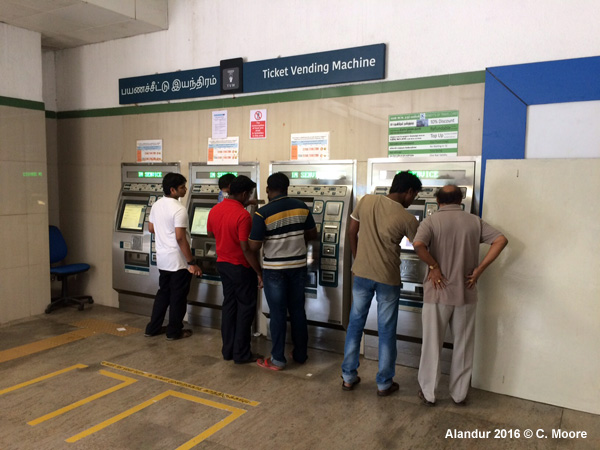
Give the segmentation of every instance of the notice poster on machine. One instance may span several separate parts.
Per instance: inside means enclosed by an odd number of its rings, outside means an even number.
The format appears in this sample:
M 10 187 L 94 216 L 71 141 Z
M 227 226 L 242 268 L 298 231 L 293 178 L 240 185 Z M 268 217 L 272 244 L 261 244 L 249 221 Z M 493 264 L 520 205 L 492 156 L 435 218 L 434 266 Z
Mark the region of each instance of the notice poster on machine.
M 458 110 L 444 111 L 395 115 L 390 115 L 388 125 L 388 157 L 411 156 L 457 156 L 458 142 Z
M 267 135 L 266 121 L 267 121 L 267 109 L 261 109 L 257 110 L 250 110 L 250 139 L 266 139 Z
M 136 140 L 136 163 L 157 162 L 162 162 L 162 158 L 163 144 L 162 139 L 157 139 L 153 140 Z
M 291 149 L 290 160 L 292 161 L 307 160 L 329 160 L 329 132 L 316 132 L 314 133 L 299 133 L 291 134 Z
M 229 137 L 224 139 L 216 139 L 208 138 L 208 147 L 207 164 L 239 164 L 239 137 Z

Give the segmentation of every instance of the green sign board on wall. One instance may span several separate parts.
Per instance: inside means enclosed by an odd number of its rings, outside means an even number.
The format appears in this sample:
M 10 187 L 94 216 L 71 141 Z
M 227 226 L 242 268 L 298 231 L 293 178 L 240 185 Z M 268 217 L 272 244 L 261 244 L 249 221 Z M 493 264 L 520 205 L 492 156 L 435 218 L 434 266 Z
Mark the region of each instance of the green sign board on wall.
M 407 156 L 440 156 L 457 155 L 458 145 L 458 110 L 446 111 L 406 114 L 400 115 L 390 115 L 388 125 L 388 157 Z

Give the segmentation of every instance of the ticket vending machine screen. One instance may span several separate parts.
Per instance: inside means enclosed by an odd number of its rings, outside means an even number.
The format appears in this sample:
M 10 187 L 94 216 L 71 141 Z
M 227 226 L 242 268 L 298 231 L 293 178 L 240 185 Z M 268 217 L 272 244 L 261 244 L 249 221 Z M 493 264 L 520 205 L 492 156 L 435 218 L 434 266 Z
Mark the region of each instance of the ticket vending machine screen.
M 118 230 L 125 231 L 135 231 L 139 232 L 143 230 L 145 215 L 147 206 L 147 202 L 143 201 L 133 201 L 124 201 L 120 212 L 119 219 Z
M 194 205 L 192 219 L 192 223 L 190 231 L 192 235 L 200 235 L 207 236 L 207 223 L 208 217 L 211 207 L 207 206 Z
M 412 244 L 406 236 L 404 236 L 400 244 L 401 249 L 405 251 L 414 251 L 414 248 Z M 418 222 L 420 223 L 423 219 L 423 211 L 421 210 L 408 209 L 407 211 L 415 216 Z

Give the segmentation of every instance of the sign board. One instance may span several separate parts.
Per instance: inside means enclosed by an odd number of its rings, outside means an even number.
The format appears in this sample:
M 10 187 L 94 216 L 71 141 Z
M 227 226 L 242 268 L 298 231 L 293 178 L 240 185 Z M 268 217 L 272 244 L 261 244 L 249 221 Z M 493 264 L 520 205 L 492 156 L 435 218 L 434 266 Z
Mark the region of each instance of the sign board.
M 292 161 L 307 160 L 329 160 L 329 132 L 319 132 L 317 133 L 299 133 L 291 134 L 291 149 L 290 160 Z
M 376 44 L 367 46 L 265 60 L 245 63 L 244 68 L 244 92 L 253 92 L 284 89 L 381 79 L 385 78 L 385 64 L 386 44 Z
M 162 162 L 163 150 L 163 143 L 162 139 L 157 139 L 153 140 L 137 140 L 136 145 L 136 163 L 149 162 Z
M 389 115 L 388 130 L 388 157 L 425 155 L 430 156 L 456 156 L 458 149 L 458 110 L 394 115 Z
M 267 120 L 267 109 L 259 109 L 257 110 L 250 110 L 250 139 L 266 139 L 267 135 L 267 130 L 266 126 Z
M 208 138 L 208 147 L 207 164 L 239 164 L 239 137 L 229 137 L 224 139 L 216 139 Z
M 119 79 L 119 104 L 128 104 L 154 102 L 171 100 L 213 96 L 220 96 L 219 67 L 209 67 L 211 68 L 198 69 Z

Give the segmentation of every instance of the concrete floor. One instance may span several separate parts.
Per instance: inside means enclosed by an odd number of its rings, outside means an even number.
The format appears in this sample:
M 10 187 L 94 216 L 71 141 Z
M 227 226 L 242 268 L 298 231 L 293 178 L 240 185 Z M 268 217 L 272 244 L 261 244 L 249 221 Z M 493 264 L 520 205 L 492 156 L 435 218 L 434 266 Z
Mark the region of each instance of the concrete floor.
M 340 366 L 343 355 L 311 350 L 306 365 L 289 364 L 284 372 L 271 372 L 254 365 L 238 365 L 222 360 L 220 353 L 220 334 L 217 330 L 195 327 L 192 338 L 168 342 L 164 336 L 145 338 L 142 333 L 148 318 L 93 304 L 84 311 L 67 308 L 0 327 L 0 449 L 164 449 L 187 448 L 218 449 L 316 449 L 493 448 L 600 449 L 600 416 L 575 411 L 472 389 L 467 407 L 455 406 L 448 396 L 446 376 L 442 380 L 438 404 L 433 408 L 422 405 L 417 398 L 416 369 L 397 366 L 396 380 L 401 386 L 399 392 L 387 398 L 377 398 L 375 380 L 377 361 L 361 360 L 361 384 L 352 392 L 341 391 Z M 446 438 L 447 430 L 491 432 L 489 438 L 468 439 Z M 587 439 L 552 439 L 552 429 L 587 432 Z M 255 343 L 255 350 L 268 356 L 271 343 L 260 336 Z M 493 439 L 497 428 L 502 433 L 520 431 L 521 437 Z M 523 438 L 526 429 L 545 434 L 546 438 Z

